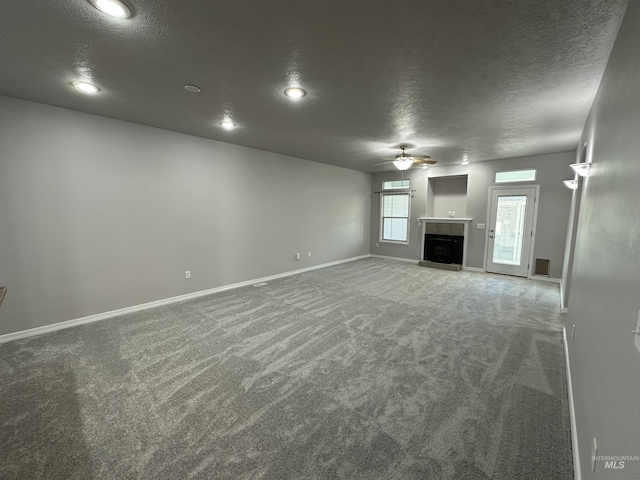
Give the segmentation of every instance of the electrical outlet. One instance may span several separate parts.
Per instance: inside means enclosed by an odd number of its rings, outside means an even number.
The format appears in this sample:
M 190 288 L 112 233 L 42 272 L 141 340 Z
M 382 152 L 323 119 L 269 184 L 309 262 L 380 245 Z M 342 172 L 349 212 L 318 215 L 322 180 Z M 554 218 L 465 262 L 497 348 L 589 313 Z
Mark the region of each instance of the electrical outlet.
M 379 248 L 380 244 L 379 246 L 379 243 L 376 243 L 376 248 Z
M 191 277 L 191 272 L 189 271 L 185 271 L 185 277 L 186 279 L 190 279 Z
M 301 258 L 301 257 L 300 253 L 296 253 L 295 255 L 295 259 L 298 260 L 302 259 Z
M 310 250 L 308 253 L 308 257 L 309 259 L 312 255 Z
M 595 472 L 596 464 L 597 453 L 598 451 L 597 444 L 595 436 L 593 439 L 592 454 L 591 456 L 592 460 L 592 471 Z

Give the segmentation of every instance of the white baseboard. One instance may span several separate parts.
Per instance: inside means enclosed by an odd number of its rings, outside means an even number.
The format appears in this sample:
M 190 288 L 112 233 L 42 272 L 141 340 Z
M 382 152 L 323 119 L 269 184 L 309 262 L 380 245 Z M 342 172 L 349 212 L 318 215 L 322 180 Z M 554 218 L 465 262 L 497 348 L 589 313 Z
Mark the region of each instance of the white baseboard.
M 474 272 L 484 273 L 485 272 L 483 268 L 476 267 L 462 266 L 462 270 Z
M 419 260 L 400 257 L 387 256 L 372 254 L 370 254 L 369 257 L 382 259 L 399 261 L 403 262 L 412 263 L 416 265 L 418 264 Z
M 529 278 L 533 280 L 544 281 L 548 282 L 561 284 L 561 279 L 559 278 L 553 278 L 545 276 L 537 275 L 531 275 Z
M 563 328 L 563 339 L 565 354 L 565 361 L 567 381 L 568 393 L 569 411 L 570 415 L 571 433 L 573 457 L 574 473 L 574 480 L 581 480 L 580 456 L 578 446 L 578 439 L 576 425 L 576 419 L 573 393 L 572 386 L 572 380 L 569 359 L 569 355 L 567 337 L 566 328 Z
M 560 283 L 560 309 L 561 313 L 566 313 L 568 312 L 568 308 L 566 304 L 565 295 L 565 289 L 564 291 L 562 280 Z
M 70 320 L 2 335 L 0 335 L 0 344 L 33 336 L 107 319 L 127 314 L 180 302 L 204 296 L 224 291 L 252 285 L 258 283 L 265 282 L 335 265 L 346 263 L 371 257 L 369 254 L 360 256 L 304 268 L 274 275 L 218 287 L 141 304 Z

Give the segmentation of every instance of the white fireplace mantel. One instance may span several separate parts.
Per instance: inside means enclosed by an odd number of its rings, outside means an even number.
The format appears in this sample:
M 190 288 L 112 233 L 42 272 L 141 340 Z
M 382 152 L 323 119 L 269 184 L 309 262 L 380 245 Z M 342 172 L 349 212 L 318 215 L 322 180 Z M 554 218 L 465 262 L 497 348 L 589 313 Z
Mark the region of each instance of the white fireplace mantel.
M 458 217 L 460 218 L 452 217 L 421 217 L 417 219 L 422 222 L 429 223 L 429 222 L 434 223 L 468 223 L 472 221 L 472 218 L 468 218 Z

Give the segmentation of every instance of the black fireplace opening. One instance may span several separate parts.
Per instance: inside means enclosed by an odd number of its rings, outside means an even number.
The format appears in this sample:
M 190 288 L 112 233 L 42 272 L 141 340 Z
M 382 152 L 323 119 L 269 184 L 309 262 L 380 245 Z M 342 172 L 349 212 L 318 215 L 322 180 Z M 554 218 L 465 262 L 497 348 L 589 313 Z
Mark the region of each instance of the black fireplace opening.
M 424 260 L 438 263 L 453 264 L 462 264 L 463 252 L 464 236 L 457 236 L 433 234 L 425 234 Z

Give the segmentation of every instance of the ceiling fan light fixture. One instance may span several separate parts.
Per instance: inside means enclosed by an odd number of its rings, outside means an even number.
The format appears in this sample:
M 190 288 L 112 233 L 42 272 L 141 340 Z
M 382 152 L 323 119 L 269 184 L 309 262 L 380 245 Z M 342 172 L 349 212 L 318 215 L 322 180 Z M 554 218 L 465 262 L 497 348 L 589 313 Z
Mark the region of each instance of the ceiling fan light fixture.
M 413 163 L 413 159 L 411 157 L 398 155 L 393 163 L 396 167 L 398 170 L 405 171 L 409 169 Z
M 131 10 L 125 4 L 118 0 L 90 0 L 91 4 L 97 9 L 106 14 L 113 17 L 123 19 L 129 18 L 131 15 Z
M 299 99 L 305 96 L 307 93 L 305 90 L 299 87 L 290 87 L 284 90 L 284 94 L 288 97 L 292 99 Z

